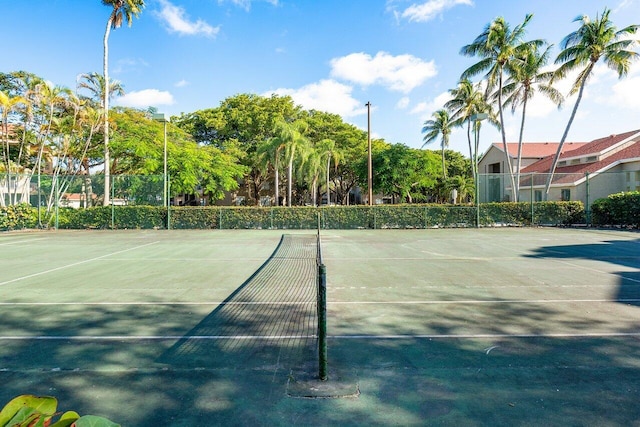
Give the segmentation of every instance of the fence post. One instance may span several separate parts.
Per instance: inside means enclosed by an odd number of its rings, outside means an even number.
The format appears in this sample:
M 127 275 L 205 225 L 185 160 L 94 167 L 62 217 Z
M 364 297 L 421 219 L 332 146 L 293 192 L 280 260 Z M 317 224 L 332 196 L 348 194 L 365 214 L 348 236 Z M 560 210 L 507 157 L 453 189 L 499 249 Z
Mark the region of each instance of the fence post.
M 531 221 L 530 225 L 533 226 L 534 224 L 534 192 L 533 188 L 534 184 L 534 179 L 533 172 L 530 176 L 530 194 L 531 214 Z
M 171 230 L 171 207 L 169 193 L 170 195 L 170 177 L 167 173 L 167 193 L 166 197 L 167 197 L 166 201 L 167 205 L 166 204 L 167 212 L 167 230 Z
M 589 184 L 589 172 L 586 172 L 586 198 L 585 202 L 586 218 L 586 223 L 589 227 L 591 224 L 591 212 L 589 204 L 589 191 L 590 193 Z
M 59 179 L 56 175 L 55 178 L 55 200 L 54 204 L 55 210 L 55 229 L 58 230 L 59 224 Z
M 114 179 L 111 180 L 111 230 L 115 229 L 115 207 L 114 202 L 115 194 L 115 177 L 113 177 Z

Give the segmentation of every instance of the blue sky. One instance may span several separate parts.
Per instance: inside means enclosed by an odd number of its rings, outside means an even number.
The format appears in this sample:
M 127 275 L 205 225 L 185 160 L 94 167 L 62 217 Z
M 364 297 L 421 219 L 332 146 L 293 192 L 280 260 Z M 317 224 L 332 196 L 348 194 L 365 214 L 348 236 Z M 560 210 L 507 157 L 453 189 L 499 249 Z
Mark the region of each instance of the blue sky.
M 306 109 L 314 108 L 339 114 L 348 122 L 366 130 L 366 102 L 372 103 L 371 122 L 373 136 L 414 147 L 422 146 L 421 124 L 446 102 L 448 90 L 455 87 L 462 71 L 478 60 L 459 55 L 460 47 L 471 42 L 496 16 L 502 16 L 513 26 L 521 23 L 527 13 L 535 14 L 526 34 L 529 39 L 542 38 L 557 46 L 563 37 L 579 27 L 572 19 L 584 14 L 594 17 L 607 7 L 612 10 L 611 18 L 618 28 L 640 23 L 640 0 L 612 0 L 608 2 L 592 0 L 147 0 L 142 15 L 131 24 L 110 32 L 110 76 L 122 82 L 127 95 L 113 103 L 142 108 L 152 106 L 171 115 L 217 106 L 225 98 L 240 93 L 287 94 Z M 102 72 L 102 40 L 110 9 L 97 0 L 0 0 L 3 19 L 2 29 L 3 51 L 0 71 L 27 70 L 58 84 L 73 88 L 79 73 Z M 583 141 L 640 128 L 640 61 L 623 81 L 602 65 L 590 82 L 568 140 Z M 571 97 L 560 112 L 540 97 L 531 104 L 524 141 L 541 142 L 559 141 L 574 103 Z M 457 130 L 451 137 L 451 148 L 467 154 L 466 133 Z M 481 135 L 481 150 L 500 140 L 498 132 L 485 127 Z M 506 130 L 509 141 L 517 141 L 519 117 L 509 114 Z M 566 94 L 569 80 L 557 86 Z M 437 149 L 438 143 L 427 147 Z

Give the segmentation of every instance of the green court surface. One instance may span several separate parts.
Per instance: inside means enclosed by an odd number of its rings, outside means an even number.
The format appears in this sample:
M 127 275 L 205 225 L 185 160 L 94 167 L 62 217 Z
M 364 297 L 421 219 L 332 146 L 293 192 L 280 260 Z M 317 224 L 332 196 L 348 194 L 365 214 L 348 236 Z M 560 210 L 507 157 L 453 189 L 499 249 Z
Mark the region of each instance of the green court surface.
M 313 381 L 317 373 L 316 256 L 316 232 L 300 230 L 11 232 L 0 235 L 0 405 L 19 394 L 56 395 L 60 409 L 105 416 L 125 426 L 294 425 L 584 425 L 615 426 L 640 425 L 640 235 L 634 231 L 542 228 L 496 228 L 492 229 L 374 230 L 322 230 L 322 251 L 327 270 L 329 381 L 323 385 Z M 331 391 L 308 399 L 305 390 L 320 385 Z

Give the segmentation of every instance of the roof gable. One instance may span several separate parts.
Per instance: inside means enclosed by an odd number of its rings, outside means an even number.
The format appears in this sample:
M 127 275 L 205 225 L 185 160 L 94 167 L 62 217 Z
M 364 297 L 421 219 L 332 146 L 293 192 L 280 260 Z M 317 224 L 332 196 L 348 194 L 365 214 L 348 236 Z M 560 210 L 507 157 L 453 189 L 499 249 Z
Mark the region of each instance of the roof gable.
M 607 137 L 597 139 L 586 145 L 577 149 L 565 153 L 561 157 L 555 172 L 556 174 L 593 173 L 604 171 L 614 165 L 627 160 L 640 159 L 640 131 L 637 130 L 617 135 L 611 135 Z M 523 169 L 521 173 L 549 173 L 554 157 L 555 156 L 551 155 Z M 579 161 L 575 162 L 571 161 L 591 157 L 598 160 L 585 162 Z
M 547 156 L 555 154 L 559 145 L 557 142 L 524 142 L 522 145 L 522 158 L 537 158 L 541 159 Z M 582 147 L 583 146 L 589 144 L 584 142 L 568 142 L 564 144 L 563 152 L 572 151 Z M 507 148 L 510 157 L 517 158 L 519 143 L 507 143 Z M 503 147 L 503 143 L 493 143 L 492 147 L 504 153 Z

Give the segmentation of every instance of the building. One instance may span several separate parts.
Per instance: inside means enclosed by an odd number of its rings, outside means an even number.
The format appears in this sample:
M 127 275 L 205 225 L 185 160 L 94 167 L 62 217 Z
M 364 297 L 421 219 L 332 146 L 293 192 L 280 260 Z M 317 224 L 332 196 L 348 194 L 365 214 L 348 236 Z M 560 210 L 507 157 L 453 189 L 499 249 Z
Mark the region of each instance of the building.
M 496 202 L 510 200 L 510 193 L 507 189 L 504 180 L 504 176 L 509 181 L 508 175 L 509 171 L 505 154 L 502 143 L 493 143 L 481 158 L 478 164 L 478 170 L 481 177 L 481 183 L 480 202 Z M 558 147 L 560 143 L 554 142 L 530 142 L 522 144 L 521 166 L 521 170 L 547 157 L 555 155 Z M 518 143 L 507 143 L 508 157 L 511 163 L 514 174 L 517 170 L 517 165 Z M 563 152 L 570 151 L 581 147 L 587 144 L 583 142 L 569 142 L 564 144 Z
M 527 149 L 528 158 L 520 169 L 520 201 L 565 200 L 581 200 L 588 211 L 593 201 L 615 193 L 627 191 L 640 191 L 640 129 L 619 134 L 615 134 L 596 139 L 588 143 L 575 143 L 565 144 L 549 189 L 549 194 L 545 194 L 545 188 L 558 143 L 549 143 L 549 147 L 542 149 L 534 144 Z M 481 181 L 482 194 L 481 201 L 495 201 L 496 197 L 509 200 L 513 192 L 510 178 L 502 166 L 506 160 L 505 155 L 501 161 L 497 154 L 505 152 L 494 144 L 482 158 L 483 169 L 479 169 L 485 181 Z M 545 149 L 554 151 L 534 162 L 532 153 L 543 154 Z M 511 156 L 511 145 L 509 149 Z

